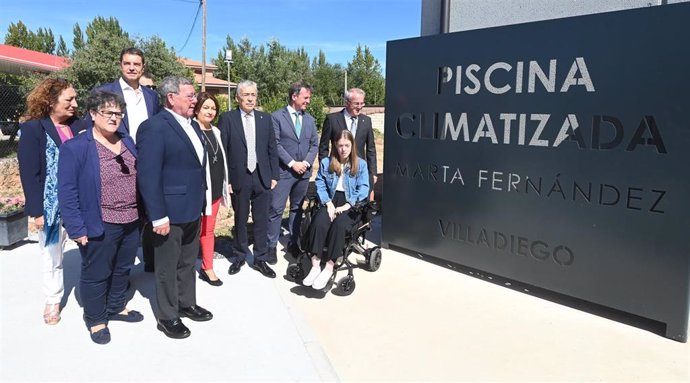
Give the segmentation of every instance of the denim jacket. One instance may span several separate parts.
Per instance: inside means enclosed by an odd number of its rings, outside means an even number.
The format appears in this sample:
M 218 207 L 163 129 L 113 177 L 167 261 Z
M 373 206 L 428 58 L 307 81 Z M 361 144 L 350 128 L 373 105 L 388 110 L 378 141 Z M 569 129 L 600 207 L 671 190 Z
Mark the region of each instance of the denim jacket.
M 369 176 L 366 162 L 358 157 L 358 173 L 354 176 L 350 175 L 349 168 L 347 172 L 342 172 L 344 177 L 343 182 L 344 191 L 347 202 L 353 207 L 359 201 L 367 200 L 369 193 Z M 323 205 L 332 200 L 335 194 L 339 176 L 335 173 L 329 171 L 330 159 L 328 157 L 321 160 L 315 183 L 319 200 Z

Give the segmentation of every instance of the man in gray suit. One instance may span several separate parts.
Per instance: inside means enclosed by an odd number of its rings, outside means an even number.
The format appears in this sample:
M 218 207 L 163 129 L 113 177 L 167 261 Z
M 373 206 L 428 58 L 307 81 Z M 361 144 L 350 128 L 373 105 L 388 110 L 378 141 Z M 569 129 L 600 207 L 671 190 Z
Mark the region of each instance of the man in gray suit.
M 319 147 L 319 161 L 324 158 L 330 156 L 329 147 L 332 140 L 339 135 L 342 130 L 347 129 L 354 135 L 358 156 L 366 161 L 369 173 L 369 184 L 371 189 L 370 196 L 371 201 L 374 197 L 373 187 L 377 180 L 377 158 L 374 133 L 371 118 L 360 113 L 364 107 L 365 92 L 358 88 L 352 88 L 344 94 L 345 104 L 345 108 L 338 112 L 328 114 L 324 122 Z
M 299 252 L 298 237 L 302 214 L 302 206 L 308 187 L 314 161 L 318 150 L 318 138 L 315 120 L 306 110 L 310 102 L 312 90 L 311 86 L 303 83 L 293 83 L 289 90 L 289 103 L 286 107 L 274 112 L 272 116 L 279 158 L 280 174 L 277 186 L 272 192 L 272 201 L 269 216 L 268 241 L 268 263 L 273 264 L 277 262 L 276 248 L 281 229 L 282 216 L 288 197 L 290 201 L 290 209 L 288 226 L 290 237 L 287 249 L 296 257 Z

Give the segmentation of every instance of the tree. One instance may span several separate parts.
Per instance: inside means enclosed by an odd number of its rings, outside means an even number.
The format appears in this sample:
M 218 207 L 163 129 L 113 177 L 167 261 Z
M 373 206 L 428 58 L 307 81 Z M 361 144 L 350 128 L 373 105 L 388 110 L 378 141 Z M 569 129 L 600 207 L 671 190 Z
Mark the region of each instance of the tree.
M 62 36 L 59 36 L 59 41 L 57 46 L 56 55 L 63 57 L 68 58 L 70 54 L 70 52 L 66 45 L 66 44 Z
M 322 96 L 326 103 L 330 105 L 338 105 L 342 103 L 344 76 L 344 69 L 342 65 L 338 64 L 331 64 L 326 61 L 325 52 L 319 51 L 318 57 L 312 61 L 311 71 L 313 80 L 312 84 L 314 88 L 314 93 Z
M 193 71 L 182 64 L 178 59 L 178 57 L 172 49 L 167 47 L 166 43 L 158 36 L 151 36 L 153 37 L 142 39 L 138 39 L 137 46 L 144 52 L 145 58 L 145 71 L 153 76 L 154 81 L 159 81 L 165 77 L 172 75 L 182 76 L 194 80 Z
M 73 40 L 72 44 L 74 51 L 75 52 L 84 48 L 85 45 L 84 36 L 80 27 L 78 23 L 75 23 L 75 24 L 73 28 Z
M 116 38 L 122 38 L 129 39 L 129 35 L 121 27 L 118 20 L 113 17 L 105 18 L 97 15 L 93 20 L 86 28 L 85 33 L 88 41 L 102 35 L 112 36 Z
M 86 28 L 88 38 L 82 48 L 73 50 L 71 66 L 56 73 L 59 76 L 67 78 L 73 85 L 79 96 L 83 97 L 94 87 L 104 83 L 112 81 L 120 75 L 118 64 L 120 51 L 135 44 L 120 27 L 116 19 L 105 19 L 99 16 L 94 19 Z M 74 30 L 75 40 L 78 41 L 81 30 L 76 24 Z
M 381 73 L 381 67 L 377 59 L 371 53 L 368 47 L 364 46 L 358 45 L 355 55 L 352 61 L 348 63 L 348 88 L 356 87 L 360 88 L 366 92 L 366 102 L 370 104 L 379 105 L 383 104 L 385 100 L 385 81 Z
M 36 33 L 28 29 L 22 21 L 18 21 L 17 23 L 10 23 L 5 39 L 5 44 L 13 46 L 37 51 L 46 53 L 53 54 L 55 50 L 55 41 L 53 33 L 51 29 L 39 28 Z
M 85 29 L 87 38 L 85 42 L 78 37 L 82 36 L 80 27 L 76 24 L 73 30 L 76 41 L 81 41 L 85 44 L 80 49 L 74 48 L 71 66 L 57 73 L 57 75 L 65 77 L 73 84 L 80 97 L 85 96 L 91 89 L 104 83 L 113 81 L 121 75 L 118 63 L 120 52 L 125 48 L 137 46 L 145 53 L 146 70 L 158 81 L 164 77 L 171 75 L 179 75 L 193 80 L 193 73 L 178 61 L 178 57 L 172 49 L 168 48 L 163 40 L 157 36 L 132 40 L 126 32 L 122 30 L 116 18 L 110 18 L 96 17 Z
M 39 28 L 36 34 L 35 42 L 35 46 L 34 50 L 46 53 L 53 54 L 55 51 L 55 40 L 53 32 L 50 28 L 47 29 Z
M 33 43 L 33 33 L 30 32 L 24 23 L 21 20 L 16 23 L 10 23 L 5 37 L 4 44 L 22 48 L 31 49 L 30 47 Z

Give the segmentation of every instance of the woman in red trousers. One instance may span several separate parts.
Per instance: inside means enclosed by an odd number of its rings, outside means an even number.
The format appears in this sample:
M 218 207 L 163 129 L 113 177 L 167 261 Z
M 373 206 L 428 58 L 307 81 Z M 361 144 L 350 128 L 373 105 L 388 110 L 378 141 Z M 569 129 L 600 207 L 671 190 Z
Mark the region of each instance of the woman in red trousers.
M 206 179 L 208 187 L 206 193 L 206 209 L 202 217 L 200 239 L 202 258 L 202 263 L 199 278 L 213 286 L 221 286 L 222 282 L 216 275 L 213 268 L 214 248 L 215 237 L 214 233 L 216 219 L 220 205 L 229 206 L 228 185 L 228 173 L 225 153 L 221 141 L 219 129 L 211 124 L 218 112 L 218 103 L 215 97 L 205 92 L 198 93 L 195 109 L 195 120 L 199 123 L 201 130 L 204 135 L 207 153 Z

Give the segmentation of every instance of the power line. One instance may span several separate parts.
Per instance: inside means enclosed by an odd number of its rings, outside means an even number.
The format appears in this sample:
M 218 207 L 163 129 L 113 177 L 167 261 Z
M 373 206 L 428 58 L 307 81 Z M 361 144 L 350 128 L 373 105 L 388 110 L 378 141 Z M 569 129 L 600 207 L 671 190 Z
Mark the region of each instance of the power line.
M 178 52 L 182 52 L 186 46 L 190 38 L 193 31 L 194 31 L 195 25 L 199 15 L 200 10 L 202 5 L 201 1 L 198 2 L 199 5 L 191 27 L 187 37 L 182 47 Z M 177 1 L 181 1 L 183 0 L 179 0 Z

